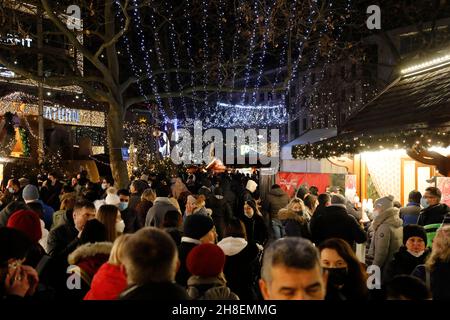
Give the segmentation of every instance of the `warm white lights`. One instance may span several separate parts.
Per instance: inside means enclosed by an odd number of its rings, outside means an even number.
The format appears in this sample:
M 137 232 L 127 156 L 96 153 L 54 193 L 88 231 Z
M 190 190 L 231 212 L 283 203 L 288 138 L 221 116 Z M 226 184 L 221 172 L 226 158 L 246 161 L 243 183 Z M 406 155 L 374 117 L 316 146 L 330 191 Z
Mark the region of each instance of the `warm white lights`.
M 423 71 L 424 69 L 428 69 L 432 67 L 435 67 L 443 65 L 450 63 L 450 54 L 447 54 L 447 55 L 427 61 L 423 63 L 415 65 L 412 66 L 401 70 L 401 73 L 404 75 L 415 72 L 420 71 L 418 70 Z

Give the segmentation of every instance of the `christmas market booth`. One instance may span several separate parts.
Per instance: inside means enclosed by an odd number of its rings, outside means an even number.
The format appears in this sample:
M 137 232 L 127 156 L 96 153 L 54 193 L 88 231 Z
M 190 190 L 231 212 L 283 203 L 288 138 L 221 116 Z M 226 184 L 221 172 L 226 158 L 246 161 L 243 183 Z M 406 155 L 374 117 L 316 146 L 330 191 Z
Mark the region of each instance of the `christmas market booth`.
M 65 169 L 62 173 L 71 174 L 82 169 L 88 170 L 93 178 L 98 177 L 98 172 L 95 161 L 89 158 L 93 153 L 92 141 L 87 138 L 74 137 L 74 126 L 100 127 L 104 129 L 105 113 L 93 114 L 94 111 L 72 109 L 56 104 L 51 101 L 44 100 L 43 117 L 43 147 L 43 151 L 46 164 L 52 170 Z M 27 173 L 28 168 L 38 168 L 39 130 L 38 101 L 37 97 L 23 92 L 14 92 L 0 98 L 0 178 L 19 175 Z
M 337 136 L 319 142 L 293 146 L 292 156 L 299 159 L 312 158 L 320 159 L 327 158 L 335 164 L 346 168 L 348 175 L 356 177 L 356 192 L 362 200 L 391 194 L 405 206 L 408 201 L 408 195 L 411 190 L 418 190 L 422 192 L 430 185 L 439 187 L 443 190 L 444 201 L 450 204 L 450 177 L 450 85 L 450 53 L 441 53 L 425 61 L 413 62 L 399 71 L 399 76 L 371 101 L 350 116 L 340 129 Z

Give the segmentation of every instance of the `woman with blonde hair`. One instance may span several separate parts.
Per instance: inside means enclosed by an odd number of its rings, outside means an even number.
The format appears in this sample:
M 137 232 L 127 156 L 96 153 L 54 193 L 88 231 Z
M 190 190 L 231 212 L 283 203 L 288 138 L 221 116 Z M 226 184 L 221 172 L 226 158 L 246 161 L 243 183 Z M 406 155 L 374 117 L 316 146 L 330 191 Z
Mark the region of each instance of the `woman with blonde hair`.
M 116 239 L 113 245 L 108 261 L 102 265 L 93 278 L 90 289 L 84 298 L 84 300 L 116 300 L 121 292 L 125 290 L 127 286 L 127 282 L 125 270 L 122 264 L 123 253 L 124 251 L 124 246 L 130 235 L 128 234 L 123 234 Z
M 450 300 L 450 292 L 448 285 L 450 282 L 450 225 L 444 225 L 438 229 L 432 245 L 432 251 L 425 264 L 417 266 L 412 275 L 417 277 L 423 280 L 432 294 L 433 300 Z
M 99 220 L 104 225 L 106 229 L 107 241 L 114 242 L 119 235 L 123 233 L 125 226 L 124 222 L 121 218 L 120 212 L 116 206 L 112 205 L 102 205 L 98 210 L 96 216 L 97 220 Z
M 286 208 L 280 209 L 277 216 L 284 228 L 285 236 L 293 236 L 306 238 L 310 239 L 311 238 L 307 219 L 303 216 L 304 209 L 304 205 L 303 201 L 299 198 L 293 198 L 289 203 Z

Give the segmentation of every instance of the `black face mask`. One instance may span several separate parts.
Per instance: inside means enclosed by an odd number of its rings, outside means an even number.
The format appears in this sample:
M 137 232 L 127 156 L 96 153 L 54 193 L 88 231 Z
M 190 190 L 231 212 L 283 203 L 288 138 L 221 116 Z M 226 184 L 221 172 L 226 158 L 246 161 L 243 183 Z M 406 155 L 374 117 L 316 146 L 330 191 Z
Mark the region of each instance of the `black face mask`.
M 348 269 L 345 267 L 341 268 L 323 268 L 328 271 L 328 285 L 331 286 L 335 286 L 335 287 L 344 285 L 348 275 Z

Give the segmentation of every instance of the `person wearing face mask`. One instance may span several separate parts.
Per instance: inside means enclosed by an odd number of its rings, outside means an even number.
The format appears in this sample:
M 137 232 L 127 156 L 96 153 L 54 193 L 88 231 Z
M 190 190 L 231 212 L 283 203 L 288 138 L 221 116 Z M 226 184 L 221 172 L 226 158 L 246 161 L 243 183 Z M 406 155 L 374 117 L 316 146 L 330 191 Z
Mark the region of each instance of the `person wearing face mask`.
M 403 245 L 394 256 L 394 260 L 390 262 L 386 270 L 384 279 L 385 283 L 391 280 L 398 275 L 408 275 L 419 265 L 424 264 L 431 250 L 426 247 L 427 236 L 424 227 L 414 224 L 409 224 L 403 228 Z
M 381 270 L 382 279 L 384 276 L 384 271 L 388 264 L 393 258 L 394 254 L 398 251 L 402 244 L 403 227 L 403 222 L 399 216 L 399 209 L 394 207 L 393 204 L 394 197 L 391 195 L 377 199 L 374 204 L 374 219 L 370 227 L 373 231 L 373 235 L 368 252 L 366 256 L 366 265 L 377 265 Z
M 310 239 L 311 237 L 308 226 L 308 223 L 306 219 L 303 215 L 303 201 L 298 198 L 293 198 L 288 205 L 287 208 L 283 208 L 279 210 L 278 214 L 278 218 L 281 222 L 284 228 L 285 236 L 293 236 L 306 238 Z
M 260 245 L 264 246 L 268 239 L 269 235 L 267 227 L 261 214 L 257 208 L 255 201 L 250 200 L 244 202 L 243 213 L 240 219 L 245 225 L 247 237 L 249 241 L 254 241 Z
M 116 193 L 119 198 L 119 202 L 117 206 L 120 212 L 120 215 L 125 225 L 123 233 L 132 233 L 136 231 L 141 228 L 138 218 L 136 209 L 132 209 L 129 207 L 130 195 L 129 191 L 126 189 L 121 189 Z
M 445 204 L 446 203 L 441 203 L 442 193 L 438 188 L 434 187 L 428 187 L 425 192 L 421 200 L 421 205 L 423 208 L 420 212 L 417 224 L 425 227 L 427 234 L 428 241 L 426 246 L 431 247 L 433 238 L 434 238 L 437 229 L 443 224 L 450 223 L 450 207 Z
M 8 205 L 9 203 L 17 201 L 21 201 L 23 200 L 21 194 L 20 182 L 16 179 L 9 179 L 7 183 L 5 192 L 2 195 L 0 199 L 0 209 L 2 209 Z
M 327 291 L 325 300 L 337 301 L 346 300 L 367 300 L 368 296 L 368 291 L 366 283 L 367 277 L 364 266 L 358 259 L 349 244 L 344 240 L 336 238 L 330 238 L 321 243 L 318 247 L 320 254 L 320 260 L 322 268 L 328 272 Z
M 107 192 L 105 191 L 109 190 L 107 189 L 114 186 L 114 179 L 113 181 L 112 177 L 106 176 L 102 179 L 101 188 L 104 192 L 102 198 L 105 198 L 107 196 Z

